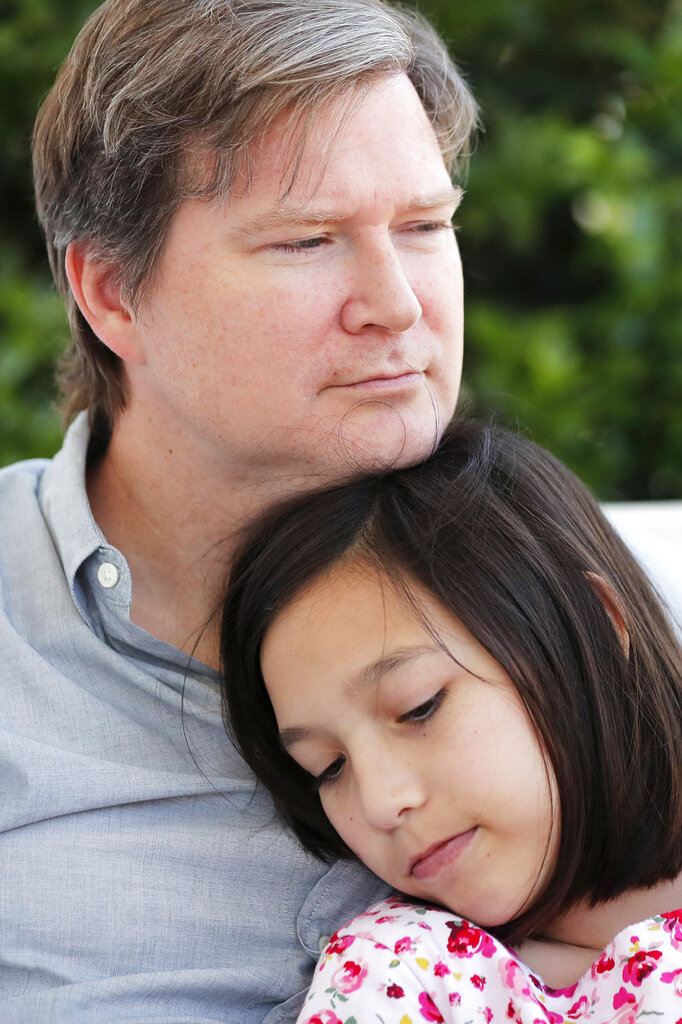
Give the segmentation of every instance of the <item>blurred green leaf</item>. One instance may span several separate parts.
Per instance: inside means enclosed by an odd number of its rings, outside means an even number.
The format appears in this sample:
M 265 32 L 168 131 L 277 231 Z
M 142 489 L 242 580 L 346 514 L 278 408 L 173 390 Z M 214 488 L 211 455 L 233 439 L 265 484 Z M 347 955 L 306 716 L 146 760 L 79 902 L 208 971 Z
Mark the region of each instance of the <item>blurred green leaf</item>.
M 604 499 L 682 498 L 682 18 L 680 0 L 576 0 L 570 5 L 547 0 L 424 0 L 417 5 L 442 31 L 481 102 L 484 126 L 467 178 L 459 235 L 465 268 L 467 317 L 464 396 L 469 410 L 496 415 L 528 432 L 570 464 Z M 0 462 L 53 451 L 59 441 L 50 366 L 68 338 L 64 315 L 48 279 L 41 240 L 32 211 L 29 163 L 30 130 L 38 105 L 80 24 L 95 4 L 79 0 L 18 0 L 0 5 L 0 410 Z

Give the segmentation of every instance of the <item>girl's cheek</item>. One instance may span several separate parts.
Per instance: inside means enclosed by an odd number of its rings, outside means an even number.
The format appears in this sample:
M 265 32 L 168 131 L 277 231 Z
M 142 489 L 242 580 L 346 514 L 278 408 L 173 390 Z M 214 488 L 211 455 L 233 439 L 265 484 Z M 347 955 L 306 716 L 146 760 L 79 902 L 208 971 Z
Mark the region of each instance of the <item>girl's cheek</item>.
M 331 794 L 321 797 L 323 809 L 333 827 L 345 842 L 352 847 L 351 841 L 357 820 L 357 815 L 352 807 L 336 794 Z

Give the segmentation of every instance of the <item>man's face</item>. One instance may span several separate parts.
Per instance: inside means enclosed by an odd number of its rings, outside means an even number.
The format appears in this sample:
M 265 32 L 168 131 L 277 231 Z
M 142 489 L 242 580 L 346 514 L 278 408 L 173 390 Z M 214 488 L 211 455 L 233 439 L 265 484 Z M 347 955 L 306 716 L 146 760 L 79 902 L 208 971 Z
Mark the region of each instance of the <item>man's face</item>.
M 143 365 L 129 365 L 130 402 L 161 428 L 168 445 L 188 454 L 199 471 L 214 469 L 244 481 L 334 479 L 351 469 L 414 461 L 426 455 L 453 413 L 461 370 L 462 330 L 462 271 L 451 221 L 458 199 L 442 160 L 434 133 L 411 82 L 404 76 L 378 83 L 356 100 L 345 120 L 346 103 L 331 104 L 320 113 L 309 132 L 292 188 L 287 191 L 291 170 L 291 152 L 286 126 L 273 127 L 254 150 L 251 186 L 238 185 L 223 204 L 185 200 L 174 218 L 153 290 L 140 311 L 136 326 L 144 357 Z

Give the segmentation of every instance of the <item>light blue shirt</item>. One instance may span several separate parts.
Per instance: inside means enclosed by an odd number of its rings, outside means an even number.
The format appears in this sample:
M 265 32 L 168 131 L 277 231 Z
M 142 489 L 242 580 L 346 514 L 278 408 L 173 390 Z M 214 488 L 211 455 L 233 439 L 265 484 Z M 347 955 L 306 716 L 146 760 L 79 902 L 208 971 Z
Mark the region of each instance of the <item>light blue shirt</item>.
M 300 851 L 274 820 L 272 808 L 226 740 L 220 716 L 216 674 L 133 625 L 130 620 L 131 581 L 126 559 L 106 542 L 90 514 L 84 483 L 88 428 L 82 416 L 70 429 L 62 451 L 54 460 L 23 463 L 0 472 L 0 1020 L 5 1024 L 60 1024 L 220 1022 L 281 1024 L 295 1020 L 321 944 L 340 925 L 386 893 L 386 888 L 359 866 L 341 862 L 329 869 Z M 666 505 L 652 519 L 643 507 L 608 510 L 629 540 L 655 569 L 674 613 L 682 610 L 682 505 Z
M 321 945 L 334 930 L 387 891 L 359 865 L 341 862 L 329 868 L 301 851 L 275 820 L 272 806 L 232 748 L 221 723 L 217 674 L 141 630 L 130 622 L 131 577 L 124 557 L 107 543 L 91 516 L 83 480 L 89 431 L 82 415 L 68 432 L 63 449 L 54 460 L 25 462 L 0 472 L 0 1015 L 3 1024 L 58 1024 L 224 1022 L 231 1024 L 275 1024 L 295 1020 Z

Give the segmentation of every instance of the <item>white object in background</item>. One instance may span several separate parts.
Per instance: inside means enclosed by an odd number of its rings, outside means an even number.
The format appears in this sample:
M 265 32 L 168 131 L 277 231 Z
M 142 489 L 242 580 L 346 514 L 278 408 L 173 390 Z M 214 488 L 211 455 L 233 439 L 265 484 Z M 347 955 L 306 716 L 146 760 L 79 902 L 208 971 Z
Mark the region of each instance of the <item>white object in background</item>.
M 615 503 L 602 505 L 604 512 L 650 577 L 667 607 L 680 632 L 682 632 L 682 501 Z

